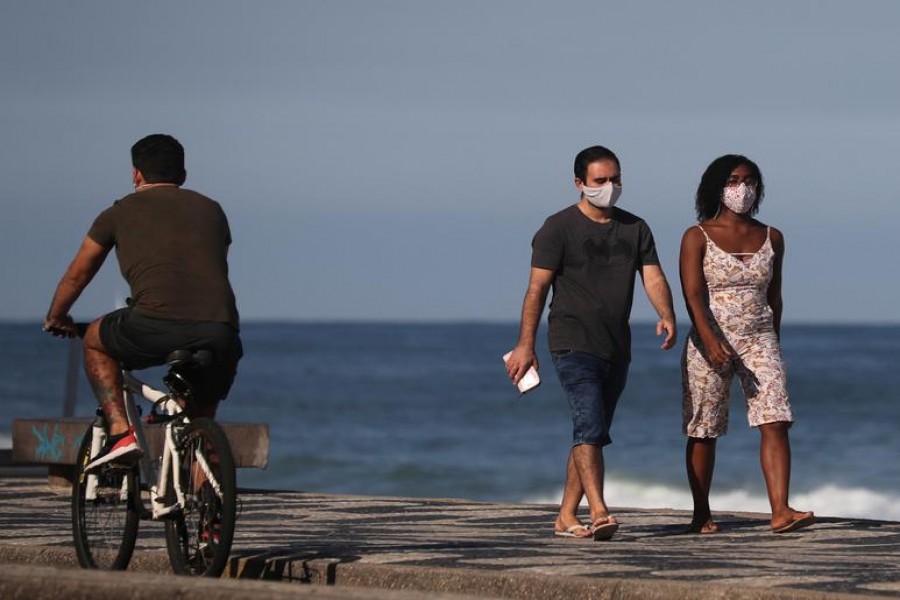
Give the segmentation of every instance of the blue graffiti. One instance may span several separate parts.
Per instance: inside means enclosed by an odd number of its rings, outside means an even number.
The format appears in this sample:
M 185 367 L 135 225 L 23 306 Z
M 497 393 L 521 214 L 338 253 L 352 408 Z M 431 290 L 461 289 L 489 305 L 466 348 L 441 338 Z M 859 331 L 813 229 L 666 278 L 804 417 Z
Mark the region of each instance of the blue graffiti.
M 33 424 L 31 427 L 32 431 L 39 443 L 35 451 L 36 459 L 45 459 L 49 457 L 52 461 L 59 461 L 62 455 L 63 448 L 62 447 L 65 441 L 65 436 L 58 431 L 58 424 L 54 424 L 52 433 L 48 432 L 48 424 L 43 424 L 43 431 L 39 431 Z

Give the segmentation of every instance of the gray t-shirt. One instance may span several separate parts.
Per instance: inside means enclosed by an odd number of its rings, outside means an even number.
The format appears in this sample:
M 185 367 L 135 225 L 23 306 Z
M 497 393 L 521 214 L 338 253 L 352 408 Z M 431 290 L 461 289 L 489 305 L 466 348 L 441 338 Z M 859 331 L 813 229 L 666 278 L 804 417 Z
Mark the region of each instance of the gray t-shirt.
M 645 265 L 659 265 L 651 229 L 642 219 L 624 210 L 614 207 L 610 223 L 596 223 L 583 214 L 576 204 L 548 217 L 533 239 L 531 266 L 555 271 L 549 317 L 549 348 L 552 352 L 571 350 L 588 352 L 615 363 L 628 363 L 631 358 L 631 337 L 629 324 L 636 273 Z
M 234 296 L 229 280 L 227 257 L 231 236 L 226 216 L 218 203 L 194 191 L 170 186 L 162 186 L 130 194 L 117 201 L 97 217 L 88 233 L 90 238 L 108 250 L 115 247 L 121 272 L 130 286 L 133 305 L 136 311 L 148 316 L 162 319 L 228 323 L 237 327 L 239 319 Z

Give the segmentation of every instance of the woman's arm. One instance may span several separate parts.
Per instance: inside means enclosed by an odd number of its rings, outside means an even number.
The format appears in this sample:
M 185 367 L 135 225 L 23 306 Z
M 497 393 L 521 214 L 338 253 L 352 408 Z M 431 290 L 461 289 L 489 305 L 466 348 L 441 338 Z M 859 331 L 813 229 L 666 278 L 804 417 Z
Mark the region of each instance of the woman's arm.
M 774 252 L 774 261 L 772 278 L 767 291 L 767 300 L 773 314 L 773 325 L 777 336 L 780 340 L 780 328 L 783 309 L 782 292 L 782 269 L 785 246 L 784 238 L 781 232 L 775 228 L 771 228 L 770 233 L 770 239 Z
M 682 240 L 679 263 L 682 291 L 689 317 L 704 347 L 706 357 L 712 364 L 723 364 L 731 359 L 733 352 L 725 341 L 716 334 L 707 319 L 709 294 L 702 267 L 705 250 L 705 237 L 700 229 L 692 226 L 685 233 Z

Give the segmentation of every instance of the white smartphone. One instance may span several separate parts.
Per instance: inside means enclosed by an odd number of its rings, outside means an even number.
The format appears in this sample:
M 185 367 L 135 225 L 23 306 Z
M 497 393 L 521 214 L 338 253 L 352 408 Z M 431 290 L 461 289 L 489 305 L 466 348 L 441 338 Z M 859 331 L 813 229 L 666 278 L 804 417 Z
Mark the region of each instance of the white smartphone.
M 532 365 L 520 380 L 517 385 L 518 391 L 522 394 L 532 390 L 540 385 L 540 378 L 536 369 Z M 504 363 L 508 362 L 512 352 L 510 351 L 503 356 Z

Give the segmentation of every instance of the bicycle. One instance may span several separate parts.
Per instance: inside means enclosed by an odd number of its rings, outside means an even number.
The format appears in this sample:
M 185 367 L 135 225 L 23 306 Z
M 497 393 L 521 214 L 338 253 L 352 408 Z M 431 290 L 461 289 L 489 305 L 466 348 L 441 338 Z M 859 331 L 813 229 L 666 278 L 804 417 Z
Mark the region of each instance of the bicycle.
M 133 426 L 142 456 L 137 464 L 125 466 L 108 463 L 87 471 L 86 467 L 100 451 L 106 439 L 106 423 L 101 410 L 85 434 L 78 452 L 72 494 L 72 520 L 74 541 L 79 564 L 85 568 L 123 570 L 127 568 L 135 548 L 140 520 L 164 521 L 166 546 L 172 570 L 177 574 L 217 577 L 225 570 L 233 541 L 237 502 L 235 464 L 231 448 L 223 430 L 214 420 L 202 417 L 189 419 L 178 400 L 191 397 L 190 371 L 213 361 L 210 350 L 177 350 L 167 357 L 168 373 L 163 379 L 169 393 L 156 390 L 123 369 L 125 407 L 129 422 Z M 162 427 L 164 431 L 162 455 L 155 461 L 150 458 L 144 430 L 145 425 Z M 134 399 L 137 395 L 151 403 L 151 413 L 143 420 Z M 142 491 L 147 491 L 150 509 L 145 507 Z

